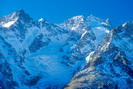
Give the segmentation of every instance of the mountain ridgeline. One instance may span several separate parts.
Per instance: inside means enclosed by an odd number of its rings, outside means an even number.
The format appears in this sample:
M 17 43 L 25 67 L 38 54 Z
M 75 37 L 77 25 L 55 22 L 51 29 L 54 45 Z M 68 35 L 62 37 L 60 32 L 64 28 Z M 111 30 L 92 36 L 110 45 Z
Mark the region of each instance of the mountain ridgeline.
M 0 18 L 0 89 L 65 89 L 125 89 L 132 89 L 133 87 L 133 26 L 133 21 L 130 21 L 120 26 L 113 29 L 110 23 L 109 19 L 104 20 L 94 16 L 89 16 L 85 17 L 81 15 L 70 18 L 62 23 L 58 24 L 54 24 L 47 21 L 42 18 L 35 22 L 24 10 L 19 10 L 15 12 Z

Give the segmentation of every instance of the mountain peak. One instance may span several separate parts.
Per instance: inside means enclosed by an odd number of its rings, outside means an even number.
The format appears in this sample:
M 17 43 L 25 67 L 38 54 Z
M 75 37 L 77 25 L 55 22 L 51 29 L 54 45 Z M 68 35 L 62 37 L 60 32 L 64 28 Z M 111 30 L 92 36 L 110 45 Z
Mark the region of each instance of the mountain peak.
M 41 18 L 37 21 L 42 22 L 44 22 L 44 20 L 45 19 Z
M 16 11 L 17 16 L 18 15 L 25 14 L 25 11 L 23 9 L 19 9 L 21 10 Z
M 24 10 L 21 9 L 15 12 L 5 16 L 1 18 L 0 19 L 0 26 L 1 24 L 3 28 L 4 27 L 8 28 L 17 22 L 20 21 L 24 23 L 29 23 L 33 21 L 33 20 L 27 13 L 26 14 Z
M 22 9 L 18 10 L 15 12 L 24 13 L 26 12 Z
M 83 15 L 80 15 L 72 17 L 74 19 L 81 19 L 85 17 Z
M 33 19 L 26 13 L 25 12 L 23 9 L 21 9 L 15 12 L 15 16 L 19 17 L 21 19 L 26 19 L 24 20 L 29 19 Z
M 33 19 L 22 9 L 19 10 L 13 13 L 11 17 L 16 18 L 18 18 L 18 20 L 25 23 L 29 23 L 33 21 Z
M 84 16 L 82 15 L 78 15 L 80 16 L 75 16 L 67 20 L 72 21 L 77 21 L 81 22 L 84 21 Z
M 102 19 L 92 15 L 88 16 L 87 15 L 87 20 L 90 21 L 95 21 L 93 20 L 97 21 L 100 21 L 101 23 Z

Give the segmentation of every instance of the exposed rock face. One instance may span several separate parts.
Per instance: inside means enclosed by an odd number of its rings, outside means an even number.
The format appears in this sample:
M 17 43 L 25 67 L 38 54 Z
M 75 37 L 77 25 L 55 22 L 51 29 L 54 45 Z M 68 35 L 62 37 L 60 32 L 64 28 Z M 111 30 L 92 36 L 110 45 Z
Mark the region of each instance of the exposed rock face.
M 89 54 L 88 61 L 88 62 L 83 70 L 75 75 L 71 81 L 65 89 L 132 89 L 133 87 L 133 21 L 130 21 L 114 29 L 110 32 L 110 36 L 105 37 L 101 46 L 99 46 L 97 50 L 90 55 Z

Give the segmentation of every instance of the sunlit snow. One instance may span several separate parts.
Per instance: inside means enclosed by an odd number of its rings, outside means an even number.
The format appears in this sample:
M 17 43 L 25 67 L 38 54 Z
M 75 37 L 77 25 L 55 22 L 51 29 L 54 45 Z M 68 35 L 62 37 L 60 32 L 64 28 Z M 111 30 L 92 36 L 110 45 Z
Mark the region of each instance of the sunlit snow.
M 44 19 L 42 18 L 37 21 L 41 22 L 45 20 Z
M 8 28 L 14 24 L 16 22 L 18 18 L 17 17 L 14 21 L 10 21 L 6 23 L 5 23 L 1 26 Z

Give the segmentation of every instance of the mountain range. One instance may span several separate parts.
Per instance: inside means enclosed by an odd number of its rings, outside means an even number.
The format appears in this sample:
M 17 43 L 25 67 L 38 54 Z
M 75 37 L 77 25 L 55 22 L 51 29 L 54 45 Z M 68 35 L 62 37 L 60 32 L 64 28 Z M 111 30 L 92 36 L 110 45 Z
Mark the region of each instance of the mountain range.
M 8 15 L 3 16 L 0 20 L 0 89 L 65 89 L 125 89 L 132 89 L 133 87 L 133 26 L 133 21 L 127 22 L 120 26 L 113 28 L 111 24 L 109 19 L 104 20 L 97 17 L 91 15 L 86 17 L 81 15 L 70 18 L 62 23 L 58 24 L 54 24 L 49 22 L 42 18 L 35 22 L 24 10 L 19 10 L 15 12 Z

